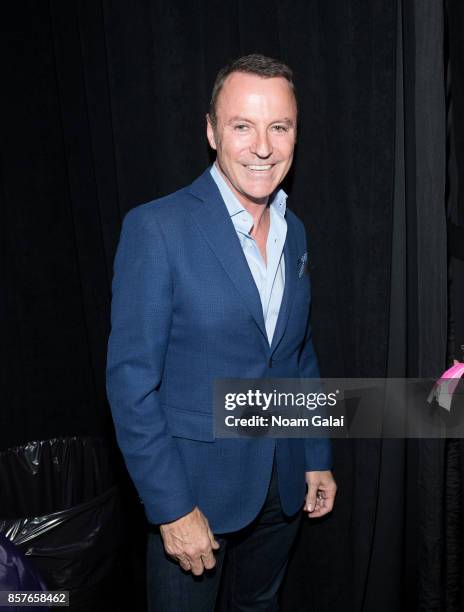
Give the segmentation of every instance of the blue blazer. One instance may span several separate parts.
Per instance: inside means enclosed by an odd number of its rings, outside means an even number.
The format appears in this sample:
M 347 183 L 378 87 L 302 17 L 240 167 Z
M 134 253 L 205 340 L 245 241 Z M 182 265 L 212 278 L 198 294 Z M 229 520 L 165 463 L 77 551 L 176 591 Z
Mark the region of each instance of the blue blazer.
M 165 523 L 184 515 L 198 505 L 216 534 L 235 531 L 250 523 L 258 513 L 266 497 L 275 452 L 282 508 L 289 516 L 301 509 L 306 491 L 305 471 L 331 469 L 330 442 L 324 439 L 214 439 L 212 413 L 213 381 L 218 378 L 319 377 L 309 324 L 310 284 L 308 274 L 301 275 L 301 259 L 307 251 L 304 224 L 287 208 L 287 236 L 285 244 L 285 290 L 272 344 L 268 343 L 259 295 L 231 220 L 216 184 L 207 170 L 189 186 L 166 197 L 136 207 L 125 216 L 114 264 L 113 293 L 107 368 L 107 390 L 119 445 L 150 522 Z

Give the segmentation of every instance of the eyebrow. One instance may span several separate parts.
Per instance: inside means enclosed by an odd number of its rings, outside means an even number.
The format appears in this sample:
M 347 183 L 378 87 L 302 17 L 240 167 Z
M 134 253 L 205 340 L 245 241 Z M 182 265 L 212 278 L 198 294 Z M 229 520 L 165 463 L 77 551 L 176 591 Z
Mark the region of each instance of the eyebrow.
M 229 119 L 228 123 L 230 124 L 237 121 L 241 121 L 249 123 L 253 123 L 253 121 L 245 117 L 239 116 L 235 116 Z M 273 121 L 272 124 L 279 123 L 284 123 L 289 126 L 292 127 L 294 126 L 294 121 L 288 117 L 284 117 L 284 118 Z

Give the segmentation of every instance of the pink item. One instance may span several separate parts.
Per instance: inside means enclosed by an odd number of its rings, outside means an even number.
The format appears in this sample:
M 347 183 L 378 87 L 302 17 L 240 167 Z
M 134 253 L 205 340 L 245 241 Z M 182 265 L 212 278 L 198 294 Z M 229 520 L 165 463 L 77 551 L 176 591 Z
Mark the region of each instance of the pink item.
M 450 411 L 451 407 L 451 402 L 453 394 L 457 387 L 461 378 L 464 374 L 464 363 L 457 362 L 451 367 L 443 373 L 439 380 L 435 384 L 429 396 L 428 401 L 431 402 L 435 398 L 440 406 Z

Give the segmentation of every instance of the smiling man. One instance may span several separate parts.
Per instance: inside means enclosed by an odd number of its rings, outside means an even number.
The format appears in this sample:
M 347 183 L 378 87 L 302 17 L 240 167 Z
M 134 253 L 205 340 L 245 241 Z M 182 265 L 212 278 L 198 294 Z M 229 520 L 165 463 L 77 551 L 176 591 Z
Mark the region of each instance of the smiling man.
M 222 69 L 215 80 L 207 122 L 207 139 L 217 155 L 214 164 L 191 185 L 175 193 L 131 210 L 124 221 L 114 267 L 111 335 L 108 354 L 107 389 L 119 444 L 150 523 L 147 564 L 149 610 L 156 611 L 213 611 L 221 577 L 224 581 L 228 610 L 278 610 L 277 595 L 303 510 L 311 519 L 332 511 L 336 489 L 332 473 L 329 441 L 267 438 L 214 439 L 212 410 L 213 382 L 218 378 L 317 377 L 319 373 L 309 325 L 310 289 L 308 274 L 301 273 L 308 258 L 303 224 L 286 207 L 286 194 L 278 187 L 291 167 L 296 139 L 297 106 L 291 70 L 283 63 L 260 55 L 249 55 Z

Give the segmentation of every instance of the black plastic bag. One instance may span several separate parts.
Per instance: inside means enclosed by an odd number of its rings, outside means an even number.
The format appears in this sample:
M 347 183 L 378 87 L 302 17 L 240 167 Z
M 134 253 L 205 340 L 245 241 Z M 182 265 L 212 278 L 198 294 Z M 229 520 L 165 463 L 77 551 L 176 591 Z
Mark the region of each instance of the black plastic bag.
M 98 601 L 98 590 L 111 576 L 118 553 L 121 516 L 118 490 L 115 485 L 109 449 L 101 438 L 85 437 L 70 437 L 30 443 L 0 453 L 0 531 L 22 551 L 39 572 L 49 590 L 70 590 L 70 609 L 103 609 Z

